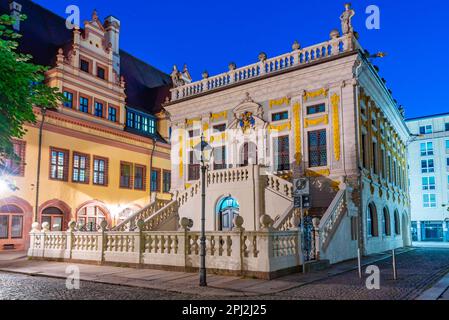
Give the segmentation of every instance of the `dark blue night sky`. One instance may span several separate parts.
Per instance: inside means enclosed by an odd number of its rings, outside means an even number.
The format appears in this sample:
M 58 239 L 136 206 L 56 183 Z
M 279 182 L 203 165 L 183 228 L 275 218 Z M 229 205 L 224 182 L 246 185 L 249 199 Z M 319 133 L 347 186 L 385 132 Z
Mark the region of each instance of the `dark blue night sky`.
M 270 57 L 289 51 L 294 40 L 298 40 L 303 47 L 328 40 L 331 29 L 340 28 L 339 16 L 344 9 L 344 1 L 329 0 L 313 1 L 296 0 L 272 1 L 248 1 L 244 0 L 208 1 L 88 0 L 34 0 L 38 3 L 64 17 L 66 6 L 73 4 L 80 7 L 82 20 L 89 19 L 92 11 L 95 7 L 101 19 L 111 14 L 122 20 L 121 47 L 127 51 L 168 73 L 176 62 L 180 68 L 186 62 L 194 79 L 200 79 L 202 71 L 207 70 L 212 75 L 226 71 L 229 62 L 236 62 L 238 66 L 256 62 L 258 54 L 263 50 Z M 371 52 L 384 51 L 388 53 L 388 57 L 374 62 L 380 67 L 380 74 L 387 80 L 387 84 L 400 104 L 405 105 L 407 118 L 449 111 L 448 95 L 449 75 L 449 60 L 447 56 L 449 49 L 449 2 L 445 0 L 409 1 L 402 0 L 394 1 L 380 0 L 368 1 L 353 1 L 353 6 L 357 13 L 353 22 L 360 35 L 360 43 Z M 365 26 L 365 8 L 372 4 L 377 5 L 381 12 L 381 30 L 367 30 Z

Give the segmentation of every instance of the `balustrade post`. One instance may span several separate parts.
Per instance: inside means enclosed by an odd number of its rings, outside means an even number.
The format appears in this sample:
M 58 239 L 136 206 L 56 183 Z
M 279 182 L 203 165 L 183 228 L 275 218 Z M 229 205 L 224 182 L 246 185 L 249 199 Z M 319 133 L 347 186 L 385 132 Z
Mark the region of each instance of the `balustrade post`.
M 320 228 L 319 230 L 320 219 L 316 218 L 315 217 L 312 221 L 313 225 L 314 238 L 315 248 L 315 258 L 316 260 L 320 260 L 320 246 L 321 248 L 320 241 Z
M 42 257 L 45 257 L 46 239 L 46 235 L 45 234 L 50 231 L 50 226 L 48 222 L 44 222 L 43 224 L 42 222 L 42 243 Z
M 40 232 L 39 227 L 39 223 L 35 222 L 32 225 L 32 229 L 30 232 L 30 246 L 28 252 L 28 256 L 32 257 L 35 256 L 36 249 L 36 234 Z
M 107 241 L 106 236 L 107 238 L 106 231 L 107 225 L 107 221 L 106 220 L 102 220 L 100 224 L 101 234 L 99 238 L 98 244 L 100 251 L 100 263 L 102 264 L 104 261 L 104 254 L 106 249 Z
M 68 229 L 66 232 L 66 251 L 64 254 L 65 258 L 70 259 L 72 258 L 73 243 L 74 239 L 74 234 L 76 223 L 77 222 L 73 220 L 71 221 L 70 221 L 68 225 Z
M 143 261 L 143 252 L 145 248 L 144 247 L 145 240 L 144 239 L 143 231 L 145 223 L 143 219 L 138 219 L 136 223 L 137 230 L 138 234 L 134 239 L 135 243 L 134 242 L 136 250 L 138 250 L 138 257 L 137 261 L 138 265 L 142 265 Z
M 188 233 L 193 225 L 193 221 L 192 220 L 185 217 L 183 217 L 180 221 L 179 231 L 183 231 L 183 232 L 179 239 L 179 250 L 182 250 L 182 253 L 184 257 L 184 268 L 187 268 L 188 266 L 187 260 L 188 256 L 189 243 L 188 238 Z

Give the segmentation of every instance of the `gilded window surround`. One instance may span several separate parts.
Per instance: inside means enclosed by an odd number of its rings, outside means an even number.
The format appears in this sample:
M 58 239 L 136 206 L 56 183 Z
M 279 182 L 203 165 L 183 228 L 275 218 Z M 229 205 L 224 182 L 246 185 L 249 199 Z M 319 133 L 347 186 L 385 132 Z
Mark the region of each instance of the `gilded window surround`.
M 323 115 L 323 116 L 315 118 L 306 118 L 304 121 L 304 127 L 307 128 L 312 126 L 316 126 L 321 124 L 324 125 L 328 125 L 329 121 L 329 117 L 328 114 Z
M 269 108 L 271 109 L 276 106 L 282 106 L 284 105 L 289 106 L 290 104 L 290 98 L 288 97 L 283 97 L 283 98 L 271 100 L 269 102 Z
M 321 97 L 327 98 L 328 94 L 328 89 L 322 88 L 314 91 L 305 91 L 304 94 L 304 100 L 306 101 L 319 97 L 323 96 Z

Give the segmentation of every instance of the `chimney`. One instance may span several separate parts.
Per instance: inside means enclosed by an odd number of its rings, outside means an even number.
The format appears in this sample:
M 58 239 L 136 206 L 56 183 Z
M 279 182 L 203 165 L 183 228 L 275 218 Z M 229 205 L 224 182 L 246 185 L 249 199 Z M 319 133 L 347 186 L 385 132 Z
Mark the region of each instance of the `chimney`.
M 20 31 L 20 18 L 22 7 L 22 5 L 14 1 L 12 1 L 9 3 L 10 13 L 11 11 L 10 15 L 14 18 L 15 18 L 15 22 L 12 26 L 15 31 Z
M 104 25 L 106 32 L 106 36 L 107 40 L 111 43 L 112 47 L 111 47 L 113 54 L 113 67 L 119 76 L 120 72 L 120 66 L 119 43 L 120 21 L 116 18 L 112 16 L 108 16 L 105 20 Z

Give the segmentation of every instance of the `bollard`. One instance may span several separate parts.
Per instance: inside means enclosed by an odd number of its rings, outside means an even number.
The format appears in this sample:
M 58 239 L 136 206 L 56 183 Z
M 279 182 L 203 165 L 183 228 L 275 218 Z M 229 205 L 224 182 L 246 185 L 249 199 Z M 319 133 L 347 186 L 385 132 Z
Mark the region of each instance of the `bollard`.
M 361 257 L 360 248 L 358 248 L 357 251 L 358 265 L 358 269 L 359 277 L 361 280 L 362 276 L 362 272 L 361 261 Z
M 393 279 L 396 280 L 397 280 L 397 275 L 396 262 L 395 251 L 393 248 L 392 252 L 392 256 L 393 272 Z

